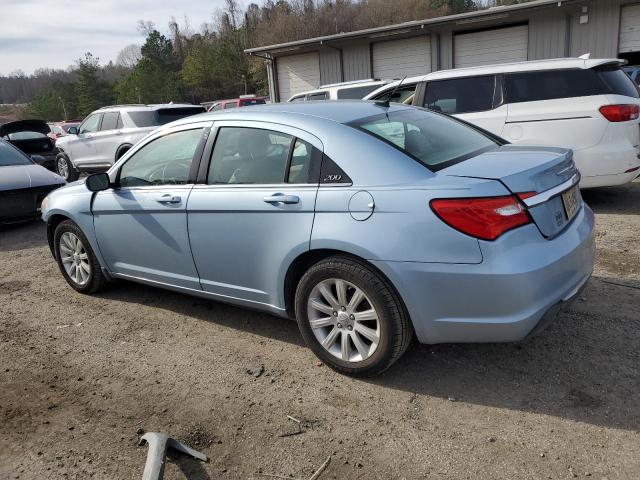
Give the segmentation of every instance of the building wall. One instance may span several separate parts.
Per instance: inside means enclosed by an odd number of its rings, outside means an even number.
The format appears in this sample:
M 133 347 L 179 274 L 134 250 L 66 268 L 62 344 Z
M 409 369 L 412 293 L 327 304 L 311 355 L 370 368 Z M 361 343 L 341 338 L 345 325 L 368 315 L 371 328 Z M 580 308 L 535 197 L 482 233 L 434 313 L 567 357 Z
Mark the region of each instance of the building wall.
M 543 59 L 564 57 L 569 56 L 568 38 L 570 15 L 565 9 L 557 8 L 540 11 L 536 14 L 531 16 L 529 20 L 529 35 L 528 60 L 539 60 Z
M 570 27 L 570 56 L 577 56 L 587 53 L 591 53 L 593 57 L 617 57 L 618 49 L 620 14 L 620 0 L 590 0 L 572 8 Z M 587 6 L 589 19 L 588 23 L 580 25 L 581 6 Z

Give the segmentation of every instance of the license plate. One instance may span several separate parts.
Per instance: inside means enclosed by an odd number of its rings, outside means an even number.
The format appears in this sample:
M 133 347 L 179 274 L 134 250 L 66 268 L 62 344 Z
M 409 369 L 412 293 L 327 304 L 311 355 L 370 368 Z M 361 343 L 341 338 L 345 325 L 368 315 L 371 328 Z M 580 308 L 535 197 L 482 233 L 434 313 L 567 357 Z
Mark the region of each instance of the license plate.
M 580 205 L 578 193 L 578 187 L 577 185 L 562 193 L 562 198 L 566 215 L 568 220 L 572 219 L 574 215 L 579 211 Z

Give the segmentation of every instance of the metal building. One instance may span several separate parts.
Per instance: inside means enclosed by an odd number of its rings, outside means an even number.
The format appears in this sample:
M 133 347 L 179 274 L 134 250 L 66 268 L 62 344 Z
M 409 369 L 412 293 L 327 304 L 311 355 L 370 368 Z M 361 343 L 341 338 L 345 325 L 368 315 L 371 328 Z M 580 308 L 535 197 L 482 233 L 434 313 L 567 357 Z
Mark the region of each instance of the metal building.
M 271 98 L 275 101 L 285 101 L 294 94 L 330 83 L 372 78 L 398 78 L 423 74 L 434 70 L 528 60 L 574 56 L 591 53 L 593 57 L 624 57 L 632 64 L 640 64 L 640 0 L 535 0 L 527 3 L 411 22 L 249 49 L 245 53 L 266 58 Z

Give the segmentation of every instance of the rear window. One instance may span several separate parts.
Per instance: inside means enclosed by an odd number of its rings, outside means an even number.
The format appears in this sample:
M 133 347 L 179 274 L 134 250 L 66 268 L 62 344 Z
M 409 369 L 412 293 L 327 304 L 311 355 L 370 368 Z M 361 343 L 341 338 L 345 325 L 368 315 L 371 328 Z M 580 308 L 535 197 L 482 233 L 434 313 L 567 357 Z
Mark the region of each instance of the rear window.
M 266 103 L 264 99 L 241 99 L 240 102 L 242 106 L 247 106 L 264 104 Z
M 355 87 L 343 88 L 337 90 L 337 99 L 357 99 L 355 100 L 363 99 L 367 95 L 377 89 L 382 85 L 378 84 L 373 84 L 375 85 L 359 86 Z
M 425 104 L 424 106 L 432 110 L 449 114 L 453 114 L 484 111 L 492 110 L 493 104 L 495 85 L 495 76 L 481 76 L 479 77 L 469 77 L 428 82 L 426 87 Z
M 25 165 L 29 165 L 33 164 L 31 160 L 22 154 L 13 147 L 4 142 L 0 141 L 0 167 L 4 166 Z
M 594 69 L 573 69 L 555 70 L 509 74 L 505 74 L 505 94 L 507 103 L 514 103 L 607 94 L 616 94 L 638 98 L 638 90 L 634 87 L 632 82 L 619 67 L 607 66 Z
M 203 107 L 197 107 L 172 108 L 160 109 L 156 111 L 132 111 L 127 113 L 137 127 L 143 127 L 160 126 L 185 117 L 202 113 L 206 111 Z
M 497 143 L 490 138 L 476 130 L 448 117 L 421 109 L 412 109 L 371 116 L 348 124 L 391 145 L 432 170 L 439 170 L 497 147 Z

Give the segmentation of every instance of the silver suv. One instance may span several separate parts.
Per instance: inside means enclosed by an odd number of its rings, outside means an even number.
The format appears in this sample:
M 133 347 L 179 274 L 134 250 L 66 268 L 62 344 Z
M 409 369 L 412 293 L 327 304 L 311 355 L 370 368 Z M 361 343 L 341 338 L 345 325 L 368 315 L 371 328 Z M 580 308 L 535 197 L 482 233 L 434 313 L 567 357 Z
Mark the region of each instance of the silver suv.
M 56 145 L 60 152 L 56 159 L 56 171 L 68 181 L 75 181 L 81 172 L 96 172 L 106 170 L 137 142 L 159 126 L 189 116 L 205 112 L 204 107 L 188 104 L 159 104 L 155 105 L 119 105 L 104 107 L 88 115 L 79 126 L 70 128 L 69 135 L 58 139 Z

